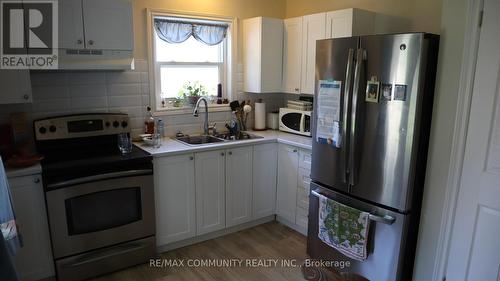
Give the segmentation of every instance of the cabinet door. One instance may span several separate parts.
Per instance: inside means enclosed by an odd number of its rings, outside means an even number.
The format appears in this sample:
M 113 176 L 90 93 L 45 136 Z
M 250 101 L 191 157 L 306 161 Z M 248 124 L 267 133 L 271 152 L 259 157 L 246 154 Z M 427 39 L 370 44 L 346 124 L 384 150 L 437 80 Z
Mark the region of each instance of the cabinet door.
M 253 218 L 256 219 L 275 214 L 276 198 L 276 193 L 278 150 L 277 144 L 272 143 L 270 144 L 255 145 L 253 151 Z
M 194 177 L 195 173 L 194 166 L 194 158 L 193 154 L 156 158 L 154 162 L 155 166 L 155 195 L 156 217 L 156 237 L 157 245 L 159 246 L 196 236 L 195 192 L 195 184 Z
M 85 43 L 82 10 L 82 0 L 58 0 L 59 18 L 58 17 L 59 24 L 59 48 L 68 49 L 80 49 L 84 48 L 84 41 Z
M 24 244 L 15 257 L 16 268 L 20 275 L 21 280 L 40 280 L 54 275 L 53 260 L 51 249 L 43 188 L 40 174 L 34 176 L 30 176 L 10 178 L 9 181 L 12 196 L 12 200 L 18 226 L 23 239 Z
M 315 59 L 316 53 L 316 41 L 322 39 L 326 39 L 326 13 L 319 13 L 317 14 L 308 15 L 303 17 L 303 45 L 302 68 L 301 92 L 305 94 L 314 94 L 315 80 L 315 67 L 316 63 Z
M 283 92 L 290 93 L 300 94 L 302 48 L 302 17 L 297 17 L 284 20 L 284 31 L 283 64 Z
M 29 70 L 0 70 L 0 84 L 2 88 L 0 95 L 0 104 L 27 103 L 32 102 L 32 93 L 31 88 L 30 75 Z
M 333 38 L 348 37 L 352 36 L 353 22 L 353 9 L 346 9 L 344 10 L 332 11 L 327 13 L 326 18 L 326 34 L 327 38 Z
M 278 164 L 277 203 L 277 214 L 290 222 L 295 223 L 297 190 L 298 182 L 298 149 L 294 147 L 280 144 L 278 152 Z
M 218 150 L 199 153 L 195 153 L 195 175 L 196 197 L 196 206 L 197 236 L 225 228 L 225 150 Z
M 226 161 L 226 223 L 227 227 L 233 226 L 250 221 L 252 218 L 252 166 L 253 147 L 249 146 L 247 147 L 241 147 L 227 150 Z
M 118 50 L 133 50 L 133 32 L 132 9 L 132 0 L 85 0 L 83 3 L 83 12 L 85 39 L 85 45 L 87 49 Z

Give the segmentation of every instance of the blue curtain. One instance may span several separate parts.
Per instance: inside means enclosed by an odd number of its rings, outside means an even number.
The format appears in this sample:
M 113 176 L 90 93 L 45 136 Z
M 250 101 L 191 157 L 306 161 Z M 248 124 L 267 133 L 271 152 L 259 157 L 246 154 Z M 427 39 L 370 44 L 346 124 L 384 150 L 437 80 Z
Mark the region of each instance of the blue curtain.
M 191 35 L 197 40 L 207 45 L 217 45 L 223 41 L 227 34 L 228 25 L 220 24 L 222 25 L 214 24 L 207 24 L 195 22 L 183 22 L 165 19 L 156 18 L 154 21 L 154 26 L 159 38 L 169 43 L 181 43 L 187 40 Z

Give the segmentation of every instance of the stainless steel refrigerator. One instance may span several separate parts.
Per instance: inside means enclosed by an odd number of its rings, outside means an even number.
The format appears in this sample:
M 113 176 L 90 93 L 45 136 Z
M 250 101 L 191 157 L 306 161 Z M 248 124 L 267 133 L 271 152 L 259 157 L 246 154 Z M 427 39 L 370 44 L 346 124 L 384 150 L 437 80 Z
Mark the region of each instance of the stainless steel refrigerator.
M 423 33 L 379 35 L 320 40 L 316 43 L 316 86 L 313 125 L 313 146 L 307 251 L 311 258 L 318 259 L 350 262 L 350 267 L 336 268 L 339 272 L 349 272 L 373 281 L 403 281 L 411 280 L 417 237 L 425 173 L 437 60 L 439 36 Z M 318 220 L 319 194 L 344 204 L 370 213 L 370 231 L 368 241 L 368 258 L 364 261 L 357 261 L 346 257 L 318 239 Z M 339 111 L 329 116 L 324 115 L 326 101 L 320 96 L 323 83 L 338 86 L 337 99 L 331 99 L 330 109 Z

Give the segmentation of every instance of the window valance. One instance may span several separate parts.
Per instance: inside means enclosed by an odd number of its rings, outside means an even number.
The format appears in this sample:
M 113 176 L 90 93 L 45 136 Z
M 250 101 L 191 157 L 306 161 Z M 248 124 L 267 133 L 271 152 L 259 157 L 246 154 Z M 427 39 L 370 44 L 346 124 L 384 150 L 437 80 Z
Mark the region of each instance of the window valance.
M 197 40 L 208 45 L 216 45 L 222 42 L 226 36 L 228 27 L 228 25 L 222 24 L 215 24 L 196 22 L 186 22 L 159 18 L 155 18 L 154 23 L 155 29 L 159 38 L 169 43 L 181 43 L 187 40 L 191 35 Z

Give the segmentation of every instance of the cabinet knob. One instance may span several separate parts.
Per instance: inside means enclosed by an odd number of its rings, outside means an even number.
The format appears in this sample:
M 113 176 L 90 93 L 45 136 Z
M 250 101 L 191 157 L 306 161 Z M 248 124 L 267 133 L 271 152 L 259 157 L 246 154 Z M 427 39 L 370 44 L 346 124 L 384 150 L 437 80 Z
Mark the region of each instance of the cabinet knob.
M 224 152 L 221 152 L 221 156 L 224 156 L 225 155 Z
M 39 178 L 35 178 L 34 181 L 34 183 L 38 183 L 36 184 L 40 183 L 40 179 Z
M 88 43 L 89 45 L 93 45 L 94 43 L 94 41 L 93 40 L 89 40 Z
M 189 160 L 194 160 L 194 158 L 195 157 L 191 156 L 190 155 Z
M 79 39 L 75 42 L 79 45 L 81 45 L 83 42 L 83 40 L 81 39 Z
M 23 97 L 25 100 L 29 100 L 29 95 L 25 94 L 24 96 L 23 94 Z
M 230 150 L 229 155 L 232 155 L 232 152 Z

